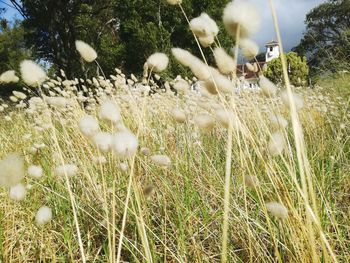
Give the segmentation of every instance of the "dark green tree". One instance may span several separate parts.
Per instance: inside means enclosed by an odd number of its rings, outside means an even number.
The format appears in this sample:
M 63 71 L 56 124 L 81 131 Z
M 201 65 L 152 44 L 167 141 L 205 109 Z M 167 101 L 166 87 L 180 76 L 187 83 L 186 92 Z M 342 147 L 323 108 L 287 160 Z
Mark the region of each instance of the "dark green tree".
M 112 16 L 111 11 L 114 4 L 114 0 L 99 1 L 93 0 L 11 0 L 11 2 L 18 10 L 24 18 L 23 23 L 26 32 L 26 36 L 27 45 L 33 48 L 34 55 L 38 58 L 43 59 L 51 63 L 57 69 L 61 69 L 65 70 L 67 75 L 71 77 L 77 74 L 80 74 L 82 69 L 79 56 L 75 48 L 75 40 L 79 39 L 85 41 L 96 49 L 99 55 L 99 62 L 106 73 L 112 72 L 114 65 L 118 62 L 117 27 L 116 21 Z M 90 66 L 96 68 L 95 64 Z
M 309 65 L 313 74 L 323 72 L 334 72 L 341 69 L 348 69 L 350 65 L 350 0 L 328 0 L 328 1 L 320 5 L 309 12 L 306 17 L 306 33 L 298 46 L 292 49 L 302 55 L 306 55 L 308 57 Z
M 124 44 L 123 50 L 123 54 L 126 70 L 134 72 L 140 72 L 144 63 L 148 56 L 157 51 L 169 54 L 172 47 L 179 47 L 187 49 L 196 55 L 200 56 L 199 50 L 185 18 L 179 7 L 167 4 L 166 0 L 135 0 L 131 1 L 117 0 L 114 10 L 115 17 L 117 17 L 120 25 L 119 32 L 120 41 Z M 222 45 L 227 48 L 233 45 L 232 41 L 223 28 L 222 22 L 222 11 L 229 0 L 194 0 L 183 2 L 183 8 L 189 19 L 199 16 L 204 11 L 213 18 L 218 24 L 221 30 L 218 37 Z M 178 69 L 176 63 L 171 63 L 169 70 L 174 74 L 178 73 Z M 207 47 L 205 53 L 209 58 L 211 53 Z
M 75 49 L 75 40 L 79 39 L 86 42 L 96 49 L 98 55 L 98 61 L 107 75 L 113 72 L 115 67 L 122 67 L 126 72 L 141 73 L 143 65 L 148 56 L 155 52 L 164 52 L 170 55 L 170 47 L 180 47 L 188 49 L 196 55 L 200 55 L 197 45 L 189 29 L 187 22 L 180 9 L 176 6 L 171 6 L 164 0 L 107 0 L 103 1 L 91 0 L 9 0 L 17 8 L 24 19 L 23 23 L 26 33 L 27 46 L 32 48 L 35 57 L 50 62 L 56 69 L 64 69 L 69 77 L 83 74 L 79 56 Z M 198 16 L 203 12 L 207 12 L 213 19 L 217 21 L 221 29 L 219 36 L 221 44 L 228 49 L 233 45 L 232 40 L 226 33 L 221 22 L 223 9 L 229 0 L 193 0 L 182 3 L 184 10 L 190 19 Z M 171 63 L 168 72 L 174 75 L 183 69 L 176 63 Z M 84 65 L 92 74 L 96 74 L 96 64 Z M 211 59 L 211 50 L 207 48 L 204 53 Z
M 8 70 L 15 70 L 18 72 L 20 62 L 25 59 L 31 58 L 31 52 L 27 49 L 25 45 L 24 34 L 24 30 L 22 25 L 20 21 L 15 21 L 11 23 L 4 19 L 2 19 L 0 25 L 0 74 Z M 0 96 L 8 95 L 12 90 L 16 88 L 20 88 L 18 84 L 2 84 L 0 88 Z

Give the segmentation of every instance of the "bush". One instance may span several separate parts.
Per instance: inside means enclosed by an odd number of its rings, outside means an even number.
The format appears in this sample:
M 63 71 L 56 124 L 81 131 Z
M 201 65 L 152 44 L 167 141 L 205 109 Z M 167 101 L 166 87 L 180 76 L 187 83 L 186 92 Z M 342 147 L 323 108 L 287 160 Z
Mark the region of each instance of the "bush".
M 298 56 L 296 52 L 290 52 L 285 54 L 287 61 L 289 76 L 291 83 L 296 86 L 300 86 L 300 85 L 304 86 L 308 83 L 307 79 L 309 74 L 309 68 L 306 61 L 306 57 L 302 57 Z M 283 77 L 281 59 L 277 58 L 269 62 L 268 61 L 266 72 L 265 70 L 264 75 L 272 81 L 276 83 L 283 83 Z

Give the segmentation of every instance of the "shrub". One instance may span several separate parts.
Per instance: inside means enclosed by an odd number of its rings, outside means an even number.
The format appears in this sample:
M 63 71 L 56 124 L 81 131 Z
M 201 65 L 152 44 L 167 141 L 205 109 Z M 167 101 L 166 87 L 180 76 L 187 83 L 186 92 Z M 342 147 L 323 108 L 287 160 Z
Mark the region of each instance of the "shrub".
M 285 54 L 287 61 L 289 76 L 291 83 L 296 86 L 304 86 L 308 84 L 307 80 L 309 73 L 309 68 L 307 64 L 306 57 L 302 57 L 298 56 L 296 52 L 290 52 Z M 269 62 L 268 61 L 266 72 L 265 70 L 264 75 L 272 81 L 276 83 L 283 83 L 283 77 L 281 59 L 277 58 Z

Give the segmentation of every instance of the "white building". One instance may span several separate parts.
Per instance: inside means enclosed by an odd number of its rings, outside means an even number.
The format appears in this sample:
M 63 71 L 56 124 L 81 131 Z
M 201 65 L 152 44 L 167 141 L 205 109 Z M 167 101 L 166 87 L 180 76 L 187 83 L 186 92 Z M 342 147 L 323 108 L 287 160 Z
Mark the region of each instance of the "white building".
M 280 55 L 280 51 L 279 46 L 277 41 L 272 40 L 266 44 L 266 60 L 264 61 L 268 62 L 274 59 L 279 57 Z

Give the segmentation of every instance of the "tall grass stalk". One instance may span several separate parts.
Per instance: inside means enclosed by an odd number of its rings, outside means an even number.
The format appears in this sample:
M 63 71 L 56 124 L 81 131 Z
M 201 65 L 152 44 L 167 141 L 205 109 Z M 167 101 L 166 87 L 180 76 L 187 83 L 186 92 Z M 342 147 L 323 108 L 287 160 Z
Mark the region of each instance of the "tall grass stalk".
M 282 40 L 279 28 L 277 16 L 273 1 L 274 0 L 269 0 L 269 3 L 276 33 L 280 48 L 284 82 L 288 93 L 290 107 L 291 109 L 290 113 L 292 121 L 295 142 L 300 175 L 302 184 L 303 196 L 305 208 L 307 225 L 308 227 L 309 246 L 312 253 L 312 261 L 316 263 L 319 259 L 316 250 L 315 235 L 312 220 L 318 226 L 320 226 L 317 211 L 318 211 L 316 202 L 315 191 L 313 187 L 312 176 L 306 150 L 303 134 L 295 104 L 288 74 L 287 64 L 284 52 Z M 322 229 L 319 230 L 323 241 L 326 245 L 334 261 L 338 262 L 328 242 L 324 237 Z M 311 195 L 312 208 L 310 207 L 309 196 Z

